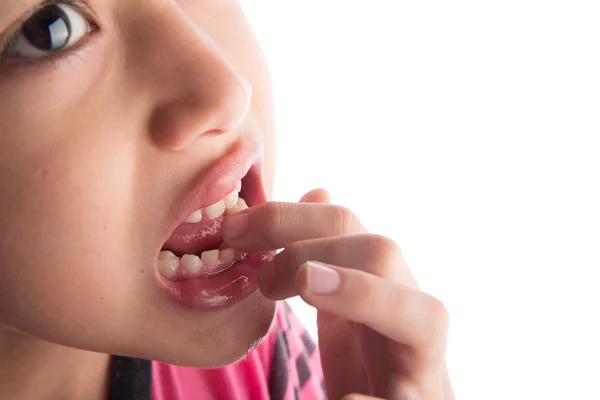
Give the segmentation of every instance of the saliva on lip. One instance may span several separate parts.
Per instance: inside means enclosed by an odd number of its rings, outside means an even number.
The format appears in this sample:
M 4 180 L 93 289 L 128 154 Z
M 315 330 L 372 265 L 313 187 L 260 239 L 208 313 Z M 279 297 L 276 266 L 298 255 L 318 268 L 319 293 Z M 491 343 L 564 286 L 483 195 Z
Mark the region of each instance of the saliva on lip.
M 209 277 L 221 273 L 245 257 L 247 253 L 230 248 L 204 250 L 200 255 L 190 254 L 185 254 L 180 257 L 170 251 L 161 251 L 158 256 L 157 265 L 158 272 L 164 277 L 171 280 L 176 280 L 203 277 Z M 227 195 L 221 200 L 214 204 L 202 209 L 197 210 L 185 220 L 185 223 L 200 223 L 205 216 L 210 219 L 216 219 L 223 215 L 238 212 L 248 208 L 244 199 L 239 197 L 239 192 L 241 189 L 241 182 L 238 182 L 236 189 Z

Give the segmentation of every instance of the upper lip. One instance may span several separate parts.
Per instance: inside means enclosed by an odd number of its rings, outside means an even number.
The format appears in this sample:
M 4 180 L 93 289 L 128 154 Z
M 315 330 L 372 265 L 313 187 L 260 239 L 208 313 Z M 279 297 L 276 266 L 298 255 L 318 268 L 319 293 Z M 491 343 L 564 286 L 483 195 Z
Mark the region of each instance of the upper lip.
M 250 204 L 255 205 L 266 201 L 267 197 L 263 182 L 262 163 L 264 149 L 262 141 L 255 135 L 245 135 L 236 141 L 226 155 L 218 160 L 205 172 L 200 175 L 192 182 L 183 199 L 174 209 L 168 219 L 167 226 L 163 234 L 161 248 L 177 227 L 195 211 L 213 204 L 224 198 L 228 194 L 235 190 L 236 184 L 248 174 L 250 184 L 245 184 L 243 190 L 246 196 L 250 198 Z

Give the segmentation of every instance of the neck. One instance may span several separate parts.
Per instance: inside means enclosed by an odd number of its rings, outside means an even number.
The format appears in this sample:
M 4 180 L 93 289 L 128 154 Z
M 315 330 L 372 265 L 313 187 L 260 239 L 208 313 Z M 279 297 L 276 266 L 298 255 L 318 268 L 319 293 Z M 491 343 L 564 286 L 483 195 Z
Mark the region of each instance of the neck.
M 17 399 L 30 399 L 51 400 L 60 399 L 71 400 L 80 399 L 103 400 L 107 398 L 109 383 L 110 359 L 109 355 L 75 349 L 40 340 L 5 328 L 0 325 L 0 388 L 0 400 Z

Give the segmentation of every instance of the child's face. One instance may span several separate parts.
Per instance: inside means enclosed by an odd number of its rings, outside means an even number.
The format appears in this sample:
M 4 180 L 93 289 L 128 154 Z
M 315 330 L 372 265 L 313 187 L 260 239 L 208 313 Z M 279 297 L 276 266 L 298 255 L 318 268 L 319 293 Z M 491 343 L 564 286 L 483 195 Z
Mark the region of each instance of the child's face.
M 242 356 L 269 328 L 275 307 L 257 292 L 234 306 L 204 310 L 185 307 L 171 300 L 156 284 L 156 259 L 165 239 L 165 231 L 195 181 L 233 149 L 241 137 L 255 135 L 263 140 L 265 185 L 271 194 L 273 178 L 273 123 L 269 81 L 264 59 L 237 3 L 231 0 L 169 1 L 147 0 L 91 0 L 77 6 L 59 3 L 64 8 L 38 11 L 43 18 L 27 17 L 29 25 L 3 54 L 0 69 L 0 342 L 16 332 L 64 345 L 107 353 L 122 354 L 194 366 L 220 366 Z M 0 38 L 5 39 L 21 26 L 14 23 L 28 12 L 35 1 L 5 0 L 0 2 Z M 71 24 L 70 47 L 47 56 L 41 50 L 66 40 L 60 29 L 44 42 L 53 20 Z

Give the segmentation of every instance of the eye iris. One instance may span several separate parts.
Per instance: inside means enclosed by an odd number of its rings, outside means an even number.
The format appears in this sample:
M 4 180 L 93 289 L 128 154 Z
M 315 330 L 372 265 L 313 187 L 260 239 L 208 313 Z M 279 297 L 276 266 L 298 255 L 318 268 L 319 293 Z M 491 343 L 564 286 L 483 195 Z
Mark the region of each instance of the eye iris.
M 64 11 L 59 7 L 55 5 L 50 5 L 41 10 L 30 18 L 22 27 L 22 32 L 26 39 L 33 45 L 41 50 L 48 51 L 57 51 L 64 47 L 68 44 L 71 33 L 71 28 L 68 17 Z

